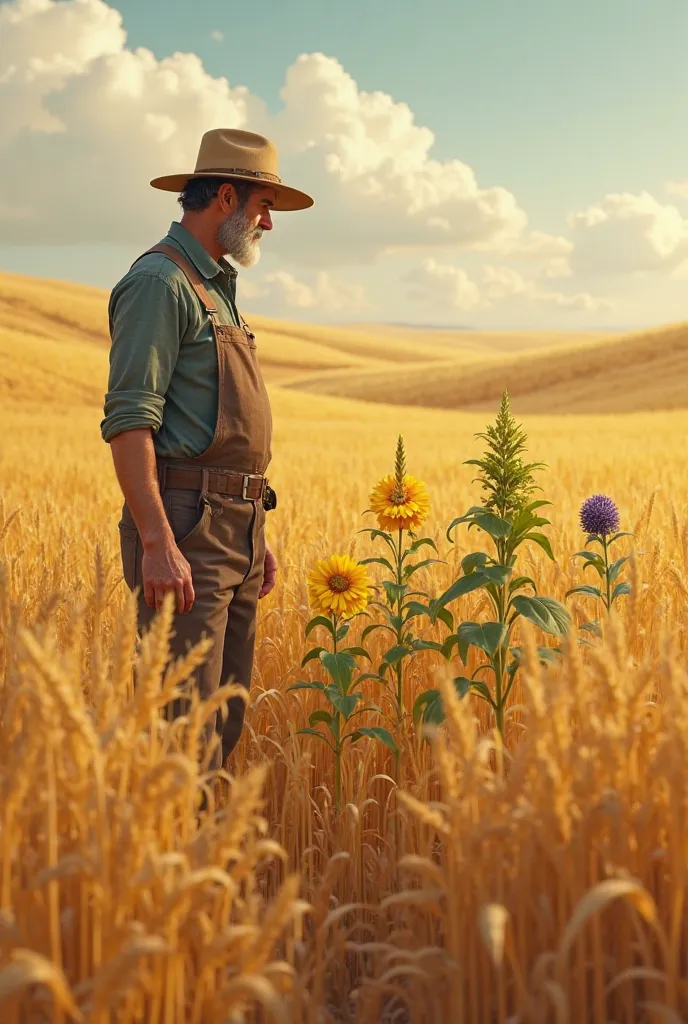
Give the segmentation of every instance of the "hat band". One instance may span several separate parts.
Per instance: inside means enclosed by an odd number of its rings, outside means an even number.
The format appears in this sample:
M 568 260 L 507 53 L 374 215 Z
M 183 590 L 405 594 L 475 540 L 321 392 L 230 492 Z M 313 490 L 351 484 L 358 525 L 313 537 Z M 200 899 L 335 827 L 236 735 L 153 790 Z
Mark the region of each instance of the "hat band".
M 237 168 L 217 167 L 215 168 L 199 168 L 193 173 L 215 173 L 227 175 L 234 175 L 249 176 L 279 184 L 281 184 L 281 179 L 276 175 L 269 172 Z

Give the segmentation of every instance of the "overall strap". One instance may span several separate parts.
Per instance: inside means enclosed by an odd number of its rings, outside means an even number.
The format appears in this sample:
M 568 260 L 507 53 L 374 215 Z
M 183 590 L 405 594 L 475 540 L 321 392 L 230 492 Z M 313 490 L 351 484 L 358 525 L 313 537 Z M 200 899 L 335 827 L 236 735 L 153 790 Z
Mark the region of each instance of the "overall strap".
M 149 249 L 138 258 L 139 259 L 150 253 L 160 253 L 166 256 L 180 268 L 186 276 L 200 300 L 210 318 L 214 323 L 217 310 L 203 284 L 203 279 L 191 262 L 172 246 L 161 241 L 155 246 Z

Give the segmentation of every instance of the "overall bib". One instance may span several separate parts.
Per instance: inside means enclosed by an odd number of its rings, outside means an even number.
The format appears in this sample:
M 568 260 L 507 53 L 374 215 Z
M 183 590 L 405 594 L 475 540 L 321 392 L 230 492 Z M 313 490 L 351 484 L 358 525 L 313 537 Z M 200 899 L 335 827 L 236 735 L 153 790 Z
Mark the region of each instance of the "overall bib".
M 264 529 L 269 490 L 264 475 L 271 458 L 272 422 L 269 400 L 258 362 L 255 341 L 247 325 L 236 327 L 219 323 L 216 309 L 195 267 L 173 247 L 162 242 L 147 252 L 162 252 L 186 274 L 210 319 L 217 352 L 218 376 L 218 402 L 216 426 L 212 443 L 200 456 L 177 462 L 158 459 L 158 476 L 163 505 L 178 547 L 190 565 L 196 599 L 189 614 L 174 614 L 170 658 L 178 658 L 205 635 L 213 639 L 213 646 L 194 678 L 204 700 L 230 680 L 249 689 L 254 659 L 257 601 L 262 584 L 265 549 Z M 133 518 L 125 501 L 119 526 L 124 579 L 130 590 L 141 587 L 138 599 L 139 631 L 148 627 L 156 611 L 147 605 L 142 588 L 142 544 Z M 244 717 L 244 703 L 238 698 L 230 699 L 225 724 L 219 712 L 207 725 L 207 739 L 216 731 L 221 736 L 221 749 L 214 756 L 209 768 L 220 768 L 240 738 Z

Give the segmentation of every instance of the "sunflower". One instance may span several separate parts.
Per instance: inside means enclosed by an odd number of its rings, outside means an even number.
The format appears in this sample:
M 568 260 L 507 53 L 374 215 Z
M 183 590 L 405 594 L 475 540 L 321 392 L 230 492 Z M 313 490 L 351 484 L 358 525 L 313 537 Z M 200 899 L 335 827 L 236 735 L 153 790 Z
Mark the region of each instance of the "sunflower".
M 335 554 L 324 560 L 319 561 L 308 576 L 308 593 L 311 606 L 318 611 L 347 618 L 355 615 L 364 610 L 368 602 L 371 583 L 366 568 L 346 554 Z
M 389 532 L 397 530 L 416 530 L 425 520 L 429 513 L 429 497 L 425 483 L 405 473 L 402 477 L 391 475 L 385 476 L 377 483 L 369 497 L 371 509 L 376 515 L 380 529 Z

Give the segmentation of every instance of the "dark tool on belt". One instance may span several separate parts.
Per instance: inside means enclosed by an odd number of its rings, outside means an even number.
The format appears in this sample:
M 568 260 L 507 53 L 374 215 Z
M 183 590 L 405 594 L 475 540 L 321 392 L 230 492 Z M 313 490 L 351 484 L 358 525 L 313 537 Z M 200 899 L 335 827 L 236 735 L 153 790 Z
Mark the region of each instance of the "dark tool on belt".
M 266 480 L 265 484 L 263 500 L 263 507 L 265 511 L 274 510 L 277 506 L 277 495 L 273 488 L 268 485 Z

